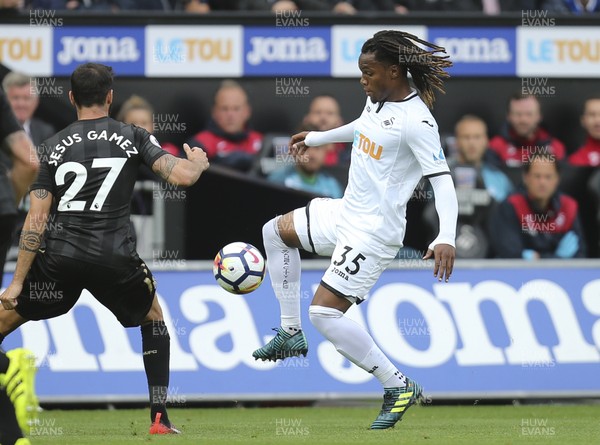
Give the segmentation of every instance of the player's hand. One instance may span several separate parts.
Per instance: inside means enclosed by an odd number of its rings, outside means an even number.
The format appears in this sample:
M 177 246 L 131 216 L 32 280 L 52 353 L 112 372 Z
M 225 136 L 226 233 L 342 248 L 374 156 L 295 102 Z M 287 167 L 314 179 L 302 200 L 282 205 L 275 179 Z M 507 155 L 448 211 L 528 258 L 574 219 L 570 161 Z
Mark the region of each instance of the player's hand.
M 434 250 L 429 249 L 423 259 L 429 259 L 434 255 L 434 277 L 438 278 L 438 281 L 442 281 L 445 275 L 445 282 L 448 282 L 452 274 L 455 257 L 455 248 L 448 244 L 438 244 L 434 246 Z
M 22 284 L 11 283 L 5 291 L 0 296 L 0 301 L 4 309 L 9 310 L 14 310 L 18 303 L 17 298 L 20 294 L 22 290 Z
M 304 154 L 308 147 L 304 141 L 306 137 L 309 132 L 308 131 L 304 131 L 294 135 L 290 138 L 289 145 L 289 151 L 292 156 L 296 156 Z
M 201 173 L 208 169 L 209 165 L 210 165 L 206 154 L 201 148 L 197 147 L 190 147 L 186 142 L 183 147 L 188 160 L 195 163 L 199 165 L 201 169 Z

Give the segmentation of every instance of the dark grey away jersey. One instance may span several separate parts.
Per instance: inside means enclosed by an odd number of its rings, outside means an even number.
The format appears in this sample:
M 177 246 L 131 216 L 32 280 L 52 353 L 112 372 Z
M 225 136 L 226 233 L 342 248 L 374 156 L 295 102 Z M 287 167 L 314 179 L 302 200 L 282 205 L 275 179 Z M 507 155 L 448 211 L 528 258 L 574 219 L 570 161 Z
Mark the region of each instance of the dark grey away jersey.
M 119 122 L 108 117 L 89 120 L 79 120 L 45 141 L 42 152 L 46 154 L 40 163 L 40 174 L 30 190 L 45 189 L 52 193 L 55 201 L 45 237 L 47 254 L 55 254 L 107 265 L 126 264 L 132 256 L 137 256 L 130 234 L 130 204 L 139 166 L 143 163 L 150 167 L 159 158 L 166 153 L 155 138 L 142 128 Z

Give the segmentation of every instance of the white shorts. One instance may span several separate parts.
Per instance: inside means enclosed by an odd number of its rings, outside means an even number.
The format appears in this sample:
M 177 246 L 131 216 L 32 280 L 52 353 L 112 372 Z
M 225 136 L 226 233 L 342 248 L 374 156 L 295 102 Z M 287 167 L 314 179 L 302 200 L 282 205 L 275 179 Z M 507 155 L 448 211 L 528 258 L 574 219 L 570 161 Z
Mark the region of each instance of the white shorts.
M 294 210 L 294 227 L 304 250 L 323 256 L 331 256 L 331 263 L 322 278 L 321 285 L 336 295 L 357 304 L 363 301 L 383 271 L 397 255 L 399 249 L 390 247 L 366 233 L 353 230 L 351 226 L 340 220 L 342 199 L 316 198 L 309 202 L 307 207 Z

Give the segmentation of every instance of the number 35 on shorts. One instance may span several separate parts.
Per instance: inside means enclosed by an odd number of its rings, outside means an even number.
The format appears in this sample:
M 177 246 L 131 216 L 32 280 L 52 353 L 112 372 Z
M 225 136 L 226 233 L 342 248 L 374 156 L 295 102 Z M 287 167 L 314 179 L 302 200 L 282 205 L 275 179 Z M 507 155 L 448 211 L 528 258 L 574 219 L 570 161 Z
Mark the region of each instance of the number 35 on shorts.
M 345 274 L 354 275 L 359 272 L 361 265 L 361 261 L 363 261 L 367 258 L 361 253 L 349 246 L 344 246 L 343 251 L 340 256 L 332 260 L 332 266 L 333 264 L 332 272 L 347 280 L 348 280 L 348 276 Z

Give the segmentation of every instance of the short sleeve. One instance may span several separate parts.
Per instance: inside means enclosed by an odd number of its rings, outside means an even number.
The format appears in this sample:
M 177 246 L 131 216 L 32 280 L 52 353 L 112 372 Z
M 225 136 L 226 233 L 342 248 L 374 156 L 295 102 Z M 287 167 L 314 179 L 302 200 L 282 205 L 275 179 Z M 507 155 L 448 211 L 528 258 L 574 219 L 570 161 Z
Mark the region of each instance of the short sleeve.
M 54 182 L 52 178 L 52 174 L 50 166 L 46 159 L 40 163 L 40 167 L 38 175 L 35 182 L 30 186 L 30 191 L 41 189 L 47 190 L 55 196 L 55 186 Z
M 151 168 L 155 161 L 165 154 L 170 154 L 162 148 L 156 137 L 151 134 L 146 130 L 139 127 L 134 127 L 134 131 L 136 132 L 136 139 L 141 140 L 139 151 L 144 164 Z
M 409 120 L 406 132 L 406 142 L 421 166 L 423 176 L 432 176 L 449 172 L 449 170 L 443 150 L 441 146 L 437 123 L 433 117 L 425 117 Z

